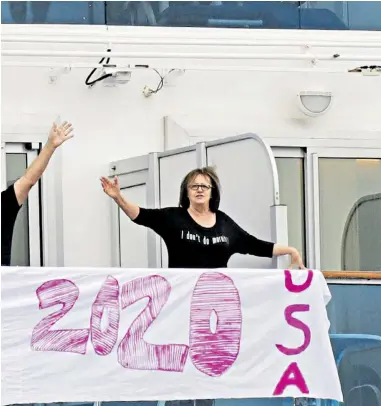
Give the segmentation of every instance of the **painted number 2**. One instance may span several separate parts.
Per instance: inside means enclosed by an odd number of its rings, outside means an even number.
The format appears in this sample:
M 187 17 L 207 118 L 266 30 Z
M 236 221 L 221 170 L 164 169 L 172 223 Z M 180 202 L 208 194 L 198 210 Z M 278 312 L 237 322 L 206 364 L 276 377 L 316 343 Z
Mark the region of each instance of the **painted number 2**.
M 163 277 L 157 275 L 153 275 L 128 282 L 123 287 L 121 300 L 123 309 L 141 299 L 148 297 L 149 301 L 146 307 L 133 322 L 121 342 L 118 348 L 118 360 L 121 365 L 126 368 L 149 370 L 159 370 L 181 372 L 183 371 L 188 353 L 188 346 L 176 344 L 164 345 L 155 345 L 144 342 L 143 335 L 156 318 L 167 301 L 170 293 L 171 288 L 169 282 Z
M 39 300 L 39 309 L 45 309 L 57 305 L 62 305 L 62 309 L 47 316 L 36 325 L 32 333 L 31 343 L 32 349 L 39 351 L 57 351 L 70 352 L 82 354 L 86 354 L 86 347 L 89 336 L 89 329 L 76 329 L 52 330 L 53 325 L 72 309 L 79 296 L 79 291 L 76 285 L 68 280 L 63 279 L 57 280 L 47 281 L 37 289 L 36 293 Z
M 53 325 L 72 309 L 79 296 L 79 290 L 73 282 L 63 279 L 48 281 L 41 285 L 36 292 L 39 302 L 39 308 L 44 309 L 57 305 L 63 305 L 60 310 L 47 316 L 36 325 L 32 333 L 31 346 L 34 351 L 53 351 L 85 354 L 89 337 L 97 355 L 104 356 L 110 354 L 116 345 L 119 329 L 120 311 L 130 306 L 141 299 L 148 298 L 148 303 L 132 323 L 119 344 L 117 351 L 118 362 L 125 368 L 144 370 L 157 370 L 179 372 L 183 371 L 189 354 L 193 363 L 198 370 L 210 376 L 219 376 L 226 372 L 234 363 L 238 356 L 241 338 L 242 320 L 240 296 L 231 278 L 218 272 L 208 272 L 201 275 L 194 288 L 191 305 L 189 346 L 184 344 L 170 344 L 160 345 L 148 343 L 142 337 L 155 320 L 168 300 L 171 290 L 169 282 L 160 275 L 150 275 L 127 282 L 120 288 L 117 280 L 111 276 L 107 277 L 96 297 L 91 310 L 90 328 L 58 330 L 52 329 Z M 217 316 L 216 331 L 211 330 L 211 316 Z M 107 323 L 102 323 L 106 319 Z

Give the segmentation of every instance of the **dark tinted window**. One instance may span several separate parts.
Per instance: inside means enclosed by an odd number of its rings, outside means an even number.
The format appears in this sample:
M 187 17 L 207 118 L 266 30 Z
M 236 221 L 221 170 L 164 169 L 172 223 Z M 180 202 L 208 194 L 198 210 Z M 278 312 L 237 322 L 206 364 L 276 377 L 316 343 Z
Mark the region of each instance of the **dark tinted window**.
M 358 30 L 381 30 L 381 2 L 354 1 L 349 2 L 331 1 L 270 1 L 258 1 L 250 2 L 228 1 L 210 2 L 206 1 L 194 2 L 182 1 L 166 2 L 162 1 L 130 2 L 117 2 L 111 1 L 106 3 L 107 23 L 113 25 L 196 27 L 270 29 L 300 29 L 345 30 L 349 29 Z
M 311 1 L 303 3 L 301 11 L 301 28 L 316 29 L 338 29 L 361 30 L 368 30 L 370 31 L 381 30 L 381 1 Z
M 1 1 L 1 14 L 2 24 L 83 24 L 87 25 L 92 24 L 105 25 L 105 2 L 97 1 L 86 2 L 82 1 Z
M 108 24 L 123 25 L 146 25 L 184 27 L 245 28 L 299 28 L 299 2 L 239 2 L 233 1 L 211 2 L 206 1 L 196 2 L 181 1 L 165 2 L 128 2 L 128 4 L 112 2 L 107 2 L 107 18 Z
M 84 24 L 142 26 L 190 27 L 269 29 L 310 29 L 333 30 L 381 30 L 381 1 L 252 1 L 198 1 L 95 1 L 91 2 L 73 1 L 3 1 L 1 5 L 2 11 L 2 23 L 19 24 Z

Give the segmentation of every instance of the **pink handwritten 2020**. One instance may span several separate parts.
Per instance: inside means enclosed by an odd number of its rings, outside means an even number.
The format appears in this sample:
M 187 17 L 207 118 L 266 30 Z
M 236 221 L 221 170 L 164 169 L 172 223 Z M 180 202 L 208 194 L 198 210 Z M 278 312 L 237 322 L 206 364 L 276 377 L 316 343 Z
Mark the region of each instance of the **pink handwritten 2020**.
M 45 282 L 36 291 L 40 309 L 44 309 L 57 305 L 63 306 L 60 310 L 47 316 L 36 325 L 32 332 L 31 345 L 32 349 L 38 351 L 53 351 L 85 354 L 88 340 L 90 336 L 96 354 L 103 356 L 110 354 L 115 347 L 118 337 L 121 309 L 125 311 L 132 304 L 144 298 L 148 298 L 148 303 L 132 323 L 119 344 L 117 351 L 118 362 L 124 367 L 132 369 L 183 372 L 189 352 L 193 365 L 202 373 L 214 377 L 223 375 L 235 362 L 239 354 L 242 328 L 241 303 L 239 293 L 232 279 L 219 272 L 206 272 L 200 276 L 195 286 L 191 301 L 189 346 L 184 344 L 155 344 L 144 341 L 144 335 L 152 325 L 167 302 L 171 291 L 171 286 L 166 279 L 158 275 L 150 275 L 127 282 L 120 288 L 117 280 L 111 276 L 107 277 L 95 299 L 91 311 L 90 328 L 53 330 L 53 325 L 71 310 L 79 297 L 79 290 L 73 282 L 65 279 L 58 279 Z M 290 326 L 303 332 L 304 340 L 295 347 L 288 347 L 277 343 L 276 348 L 287 356 L 297 356 L 309 347 L 311 340 L 311 332 L 309 326 L 297 318 L 294 314 L 300 312 L 308 312 L 310 309 L 308 304 L 295 304 L 287 307 L 284 312 L 286 321 Z M 288 386 L 295 385 L 304 394 L 309 393 L 308 387 L 297 363 L 293 361 L 286 369 L 275 388 L 274 395 L 282 395 Z M 291 272 L 285 271 L 285 287 L 290 293 L 301 294 L 311 286 L 313 275 L 312 271 L 308 271 L 306 281 L 298 286 L 293 282 Z M 211 319 L 214 314 L 217 318 L 216 329 L 211 329 Z
M 294 313 L 299 312 L 306 312 L 310 311 L 310 306 L 306 304 L 294 304 L 287 307 L 284 312 L 286 321 L 292 327 L 303 331 L 304 339 L 302 344 L 294 348 L 286 347 L 281 344 L 276 344 L 277 349 L 282 353 L 288 356 L 293 356 L 301 354 L 309 347 L 311 340 L 311 331 L 308 325 L 293 316 Z M 308 394 L 309 390 L 303 375 L 297 363 L 298 362 L 292 362 L 286 369 L 275 388 L 273 395 L 282 395 L 287 387 L 293 385 L 297 387 L 302 394 Z M 306 281 L 298 286 L 293 282 L 291 273 L 288 269 L 284 271 L 285 279 L 285 286 L 288 291 L 292 293 L 301 293 L 306 290 L 311 286 L 313 278 L 313 272 L 310 270 L 308 271 Z
M 41 310 L 61 303 L 62 309 L 44 318 L 32 331 L 31 348 L 38 351 L 49 351 L 72 352 L 82 354 L 86 354 L 86 347 L 90 334 L 95 353 L 101 356 L 106 356 L 112 352 L 117 342 L 121 311 L 143 298 L 148 298 L 148 304 L 131 324 L 118 346 L 117 353 L 118 361 L 123 367 L 132 369 L 183 372 L 189 352 L 193 363 L 198 370 L 210 376 L 220 376 L 233 365 L 238 355 L 240 346 L 242 321 L 240 297 L 232 279 L 221 273 L 209 272 L 201 275 L 195 287 L 192 298 L 190 321 L 190 346 L 183 344 L 152 344 L 144 341 L 144 335 L 155 320 L 168 300 L 171 290 L 170 284 L 163 276 L 151 275 L 127 282 L 120 289 L 118 281 L 111 276 L 107 277 L 96 297 L 91 309 L 90 328 L 59 330 L 52 330 L 52 326 L 72 309 L 79 296 L 79 290 L 73 282 L 64 279 L 45 282 L 36 291 Z M 216 332 L 211 330 L 210 323 L 212 314 L 216 314 L 217 320 Z
M 121 304 L 123 309 L 141 299 L 146 298 L 150 299 L 146 307 L 133 322 L 118 347 L 118 360 L 121 365 L 126 368 L 146 370 L 156 370 L 182 372 L 185 366 L 188 353 L 188 346 L 179 344 L 168 344 L 164 345 L 150 344 L 143 340 L 143 336 L 146 331 L 154 321 L 169 298 L 171 287 L 168 281 L 164 278 L 158 275 L 152 275 L 145 277 L 130 281 L 122 286 Z

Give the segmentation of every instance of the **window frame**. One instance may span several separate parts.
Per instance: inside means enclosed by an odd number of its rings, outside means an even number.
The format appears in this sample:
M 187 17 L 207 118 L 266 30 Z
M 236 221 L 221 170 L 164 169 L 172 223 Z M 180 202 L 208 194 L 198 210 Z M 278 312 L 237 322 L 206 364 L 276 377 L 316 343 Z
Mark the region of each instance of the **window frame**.
M 304 260 L 305 264 L 309 263 L 309 253 L 307 247 L 307 214 L 306 191 L 306 179 L 307 175 L 306 170 L 306 157 L 305 148 L 301 147 L 289 146 L 271 146 L 270 148 L 273 154 L 275 160 L 278 158 L 296 158 L 302 160 L 303 167 L 302 171 L 303 181 L 303 195 L 302 208 L 303 214 L 302 223 L 304 235 L 303 242 L 303 252 Z M 278 179 L 280 183 L 279 170 L 278 172 Z
M 307 157 L 306 162 L 307 168 L 306 177 L 307 198 L 306 200 L 307 218 L 306 226 L 307 230 L 306 234 L 307 242 L 307 256 L 310 260 L 309 267 L 321 270 L 321 251 L 320 242 L 321 235 L 320 212 L 319 174 L 319 158 L 346 159 L 381 159 L 381 148 L 363 148 L 359 147 L 355 148 L 339 147 L 311 147 L 307 149 Z

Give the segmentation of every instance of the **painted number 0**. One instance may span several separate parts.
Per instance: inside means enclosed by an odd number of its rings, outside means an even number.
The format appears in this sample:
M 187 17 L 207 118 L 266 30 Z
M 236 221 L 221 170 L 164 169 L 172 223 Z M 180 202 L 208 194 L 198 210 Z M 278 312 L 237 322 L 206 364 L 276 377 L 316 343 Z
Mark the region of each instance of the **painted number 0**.
M 240 298 L 238 291 L 231 278 L 216 272 L 211 272 L 202 274 L 195 287 L 193 294 L 191 307 L 190 330 L 190 355 L 193 363 L 198 370 L 210 376 L 219 376 L 226 372 L 233 364 L 237 358 L 240 348 L 242 319 Z M 217 326 L 214 334 L 210 328 L 210 322 L 213 311 L 217 318 Z

